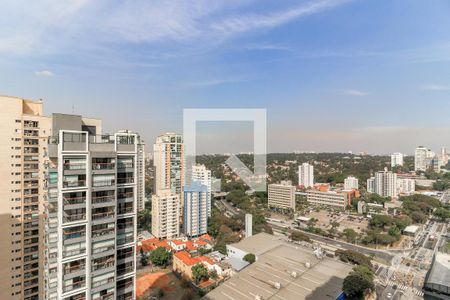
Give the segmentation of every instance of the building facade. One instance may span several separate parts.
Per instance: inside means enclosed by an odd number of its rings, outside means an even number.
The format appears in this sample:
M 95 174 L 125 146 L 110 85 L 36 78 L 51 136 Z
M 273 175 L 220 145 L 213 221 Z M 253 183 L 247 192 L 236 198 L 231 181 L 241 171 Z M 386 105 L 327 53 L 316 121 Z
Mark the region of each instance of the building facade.
M 138 135 L 131 133 L 117 133 L 113 135 L 102 134 L 102 124 L 100 120 L 84 118 L 76 115 L 52 114 L 52 136 L 49 141 L 48 148 L 49 161 L 47 170 L 46 245 L 45 279 L 46 287 L 45 300 L 66 300 L 85 299 L 92 300 L 135 299 L 136 203 L 136 183 L 137 171 L 136 164 Z
M 184 203 L 183 208 L 183 233 L 189 237 L 197 237 L 206 233 L 207 233 L 208 215 L 211 209 L 210 206 L 211 201 L 210 196 L 211 194 L 208 190 L 208 186 L 204 185 L 194 180 L 192 183 L 184 188 L 184 195 L 183 199 Z
M 295 211 L 295 188 L 290 181 L 284 181 L 279 184 L 268 184 L 268 204 L 269 208 L 291 209 Z
M 43 266 L 44 258 L 44 232 L 45 228 L 44 215 L 44 197 L 45 177 L 44 170 L 46 158 L 47 138 L 51 133 L 50 118 L 43 116 L 43 103 L 39 101 L 31 101 L 14 97 L 0 96 L 2 108 L 0 112 L 0 179 L 0 232 L 0 238 L 2 242 L 0 249 L 0 299 L 18 299 L 33 300 L 42 299 L 44 294 Z
M 152 234 L 157 238 L 169 238 L 167 239 L 175 238 L 179 236 L 180 228 L 180 196 L 174 193 L 169 189 L 157 191 L 157 194 L 152 194 Z
M 351 199 L 349 199 L 348 193 L 344 192 L 325 191 L 311 190 L 307 190 L 307 202 L 316 205 L 330 206 L 339 208 L 344 209 L 351 204 Z
M 139 212 L 145 209 L 145 204 L 147 200 L 146 197 L 145 191 L 146 169 L 146 164 L 145 145 L 144 141 L 139 137 L 137 144 L 137 155 L 136 159 L 137 175 L 137 211 Z
M 182 188 L 184 185 L 184 176 L 185 172 L 184 167 L 184 147 L 182 135 L 173 133 L 167 133 L 156 138 L 156 142 L 154 145 L 154 153 L 153 157 L 155 177 L 155 191 L 170 189 L 174 193 L 180 195 L 182 194 Z
M 344 181 L 344 189 L 347 190 L 358 189 L 359 187 L 358 180 L 357 178 L 352 176 L 348 176 Z
M 314 186 L 314 167 L 308 163 L 303 163 L 303 164 L 299 166 L 299 175 L 298 179 L 299 185 L 305 187 L 305 188 L 309 188 Z
M 397 179 L 397 194 L 406 195 L 410 195 L 414 194 L 415 190 L 415 180 L 412 178 L 406 178 L 398 176 Z
M 418 146 L 415 151 L 414 163 L 415 171 L 417 172 L 421 171 L 422 172 L 426 172 L 430 165 L 430 160 L 434 157 L 434 153 L 432 151 L 427 148 L 423 146 Z
M 385 169 L 384 171 L 376 172 L 375 175 L 375 193 L 383 197 L 393 197 L 391 198 L 397 197 L 397 174 L 394 173 Z
M 404 161 L 403 157 L 404 158 L 402 153 L 397 152 L 392 154 L 391 155 L 391 167 L 399 166 L 403 166 Z
M 197 164 L 192 167 L 192 182 L 198 182 L 207 187 L 208 199 L 209 199 L 208 210 L 208 216 L 211 216 L 211 203 L 212 181 L 211 170 L 208 170 L 205 165 L 201 165 Z

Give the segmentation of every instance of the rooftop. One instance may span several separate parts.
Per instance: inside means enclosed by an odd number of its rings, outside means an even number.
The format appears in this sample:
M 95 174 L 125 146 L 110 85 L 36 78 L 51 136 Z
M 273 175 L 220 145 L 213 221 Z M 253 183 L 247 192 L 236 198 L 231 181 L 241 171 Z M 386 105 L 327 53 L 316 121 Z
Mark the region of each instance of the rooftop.
M 237 243 L 228 245 L 233 247 L 249 253 L 252 253 L 258 256 L 266 252 L 267 251 L 272 249 L 281 243 L 282 243 L 282 238 L 278 236 L 272 235 L 265 233 L 260 233 L 244 239 Z
M 318 260 L 311 250 L 271 238 L 266 235 L 258 235 L 253 236 L 259 239 L 253 241 L 261 247 L 261 244 L 275 244 L 272 248 L 263 252 L 255 263 L 248 266 L 224 283 L 206 295 L 204 300 L 247 299 L 256 299 L 257 295 L 264 299 L 295 299 L 299 300 L 306 299 L 312 300 L 319 299 L 336 299 L 341 294 L 343 280 L 351 270 L 353 266 L 328 258 Z M 274 287 L 279 284 L 279 288 Z M 252 241 L 249 237 L 247 240 Z
M 213 260 L 211 258 L 204 256 L 196 257 L 192 257 L 189 253 L 184 251 L 182 251 L 175 253 L 174 256 L 179 259 L 186 265 L 191 266 L 195 265 L 199 263 L 205 262 L 209 264 L 209 265 L 213 265 L 215 264 Z
M 443 286 L 450 287 L 450 254 L 441 252 L 437 252 L 431 269 L 430 270 L 426 280 L 426 284 L 435 284 Z

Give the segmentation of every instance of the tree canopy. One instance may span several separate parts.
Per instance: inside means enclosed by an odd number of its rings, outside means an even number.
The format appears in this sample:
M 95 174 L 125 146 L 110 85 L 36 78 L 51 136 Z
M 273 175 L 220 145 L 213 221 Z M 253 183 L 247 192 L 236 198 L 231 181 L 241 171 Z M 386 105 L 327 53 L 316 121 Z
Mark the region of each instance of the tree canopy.
M 198 283 L 209 278 L 208 270 L 201 264 L 200 263 L 195 265 L 191 267 L 192 273 L 192 275 L 195 282 L 195 283 L 199 284 Z
M 163 247 L 158 247 L 158 248 L 151 252 L 150 255 L 150 260 L 154 265 L 159 266 L 167 265 L 171 260 L 172 258 L 172 254 Z

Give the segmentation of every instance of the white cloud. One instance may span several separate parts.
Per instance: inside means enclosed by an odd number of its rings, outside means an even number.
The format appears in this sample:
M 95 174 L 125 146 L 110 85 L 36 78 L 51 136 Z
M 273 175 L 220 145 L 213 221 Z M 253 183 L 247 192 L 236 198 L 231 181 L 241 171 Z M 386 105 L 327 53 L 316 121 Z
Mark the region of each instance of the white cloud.
M 36 54 L 57 52 L 64 48 L 71 49 L 75 47 L 79 48 L 88 45 L 92 47 L 96 45 L 127 42 L 140 43 L 169 42 L 173 41 L 182 42 L 188 41 L 202 46 L 213 45 L 235 35 L 261 29 L 268 29 L 283 25 L 301 17 L 317 13 L 352 0 L 320 0 L 304 3 L 293 7 L 286 4 L 273 13 L 249 13 L 256 7 L 248 4 L 260 4 L 255 0 L 198 0 L 194 1 L 178 0 L 165 1 L 161 0 L 148 1 L 144 0 L 114 2 L 109 1 L 67 0 L 44 0 L 36 2 L 21 0 L 4 0 L 0 5 L 0 53 L 25 54 Z
M 352 89 L 347 89 L 349 90 L 345 90 L 342 92 L 346 95 L 358 97 L 364 97 L 370 95 L 370 93 L 365 91 L 363 91 Z
M 426 85 L 420 88 L 423 90 L 432 91 L 450 91 L 450 86 L 446 85 L 430 84 L 428 85 Z
M 36 76 L 41 77 L 51 77 L 55 75 L 50 71 L 48 70 L 43 70 L 41 71 L 36 71 L 35 74 Z

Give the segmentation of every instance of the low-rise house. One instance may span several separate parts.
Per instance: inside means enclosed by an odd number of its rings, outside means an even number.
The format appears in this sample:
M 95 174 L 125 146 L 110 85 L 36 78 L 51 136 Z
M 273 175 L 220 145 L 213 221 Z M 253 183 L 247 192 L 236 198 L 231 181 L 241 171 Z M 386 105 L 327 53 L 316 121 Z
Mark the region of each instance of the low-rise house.
M 214 262 L 211 258 L 205 256 L 193 257 L 186 251 L 181 251 L 174 254 L 172 262 L 174 271 L 183 275 L 191 280 L 193 279 L 192 271 L 192 267 L 198 264 L 202 264 L 209 272 L 216 271 L 217 275 L 222 276 L 223 271 L 221 267 Z

